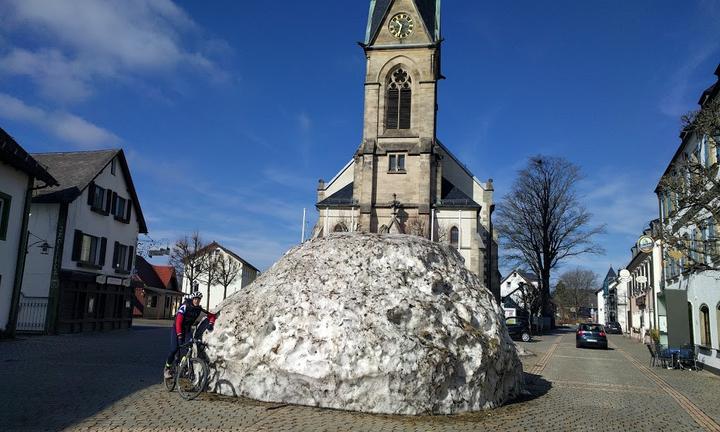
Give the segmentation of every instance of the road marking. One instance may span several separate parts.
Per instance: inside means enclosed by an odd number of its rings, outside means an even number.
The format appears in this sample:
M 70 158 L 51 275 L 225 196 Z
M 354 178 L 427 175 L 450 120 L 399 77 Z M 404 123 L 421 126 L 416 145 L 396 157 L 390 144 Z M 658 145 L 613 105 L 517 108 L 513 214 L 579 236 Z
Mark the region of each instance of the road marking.
M 709 432 L 720 432 L 720 424 L 706 414 L 696 405 L 685 396 L 670 385 L 653 371 L 638 361 L 623 350 L 615 345 L 611 344 L 612 348 L 618 351 L 629 360 L 631 364 L 641 371 L 647 377 L 656 384 L 675 400 L 681 408 L 687 412 L 700 427 Z
M 558 355 L 553 356 L 556 358 L 566 358 L 570 359 L 587 360 L 597 360 L 605 362 L 606 361 L 619 361 L 621 362 L 625 360 L 619 359 L 610 358 L 596 357 L 590 357 L 572 356 Z
M 556 350 L 563 339 L 564 335 L 560 335 L 553 344 L 548 350 L 538 363 L 533 366 L 528 373 L 535 375 L 540 375 L 546 366 Z

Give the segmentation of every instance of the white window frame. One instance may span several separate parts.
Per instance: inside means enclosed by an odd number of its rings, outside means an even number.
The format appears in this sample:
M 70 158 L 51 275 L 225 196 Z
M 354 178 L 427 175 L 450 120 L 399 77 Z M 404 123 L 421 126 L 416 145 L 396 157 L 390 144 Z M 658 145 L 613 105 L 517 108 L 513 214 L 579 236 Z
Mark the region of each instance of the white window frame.
M 407 159 L 405 153 L 388 153 L 388 172 L 395 173 L 402 173 L 406 172 L 406 165 Z

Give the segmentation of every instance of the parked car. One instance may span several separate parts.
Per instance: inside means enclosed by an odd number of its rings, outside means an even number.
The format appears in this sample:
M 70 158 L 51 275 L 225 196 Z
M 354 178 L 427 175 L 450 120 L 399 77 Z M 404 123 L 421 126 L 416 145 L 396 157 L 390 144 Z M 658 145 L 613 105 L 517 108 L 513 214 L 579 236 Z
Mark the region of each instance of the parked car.
M 517 340 L 521 340 L 524 342 L 529 342 L 532 338 L 530 328 L 528 321 L 520 318 L 514 317 L 509 317 L 505 321 L 508 332 L 512 339 Z
M 606 323 L 605 328 L 607 333 L 612 334 L 623 334 L 622 328 L 619 322 L 608 322 L 610 323 Z
M 607 350 L 608 344 L 605 330 L 603 325 L 594 323 L 592 324 L 579 324 L 576 334 L 576 348 L 587 347 L 599 347 Z

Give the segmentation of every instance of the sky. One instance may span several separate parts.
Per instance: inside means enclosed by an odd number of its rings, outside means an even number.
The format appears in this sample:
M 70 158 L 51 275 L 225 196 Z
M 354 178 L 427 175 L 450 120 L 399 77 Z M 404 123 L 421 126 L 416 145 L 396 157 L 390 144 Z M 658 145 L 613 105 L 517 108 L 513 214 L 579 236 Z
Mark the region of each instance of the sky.
M 303 209 L 307 208 L 310 229 L 317 218 L 315 204 L 317 180 L 330 180 L 350 159 L 362 140 L 364 55 L 357 43 L 365 37 L 369 0 L 297 2 L 156 0 L 2 0 L 0 6 L 0 125 L 30 152 L 124 148 L 152 239 L 169 245 L 180 236 L 198 230 L 206 241 L 219 241 L 263 271 L 300 241 Z M 681 114 L 697 108 L 699 94 L 716 80 L 713 74 L 720 60 L 720 0 L 611 0 L 600 2 L 516 0 L 488 1 L 444 1 L 442 7 L 443 73 L 447 79 L 439 84 L 438 138 L 482 181 L 493 178 L 499 202 L 529 157 L 540 154 L 564 157 L 580 167 L 585 176 L 576 186 L 582 203 L 594 214 L 594 224 L 606 224 L 608 232 L 597 239 L 605 254 L 582 256 L 564 264 L 560 271 L 582 266 L 604 276 L 610 266 L 621 268 L 630 260 L 630 249 L 657 211 L 654 187 L 677 148 Z

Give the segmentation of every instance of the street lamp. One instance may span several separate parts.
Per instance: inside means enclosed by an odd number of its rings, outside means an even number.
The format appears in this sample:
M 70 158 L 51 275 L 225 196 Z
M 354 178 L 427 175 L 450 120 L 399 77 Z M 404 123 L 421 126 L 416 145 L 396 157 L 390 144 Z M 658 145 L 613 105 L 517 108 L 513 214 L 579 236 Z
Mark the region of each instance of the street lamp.
M 32 243 L 28 244 L 26 250 L 26 255 L 34 245 L 41 249 L 41 255 L 49 255 L 49 250 L 54 248 L 45 240 L 36 235 L 29 231 L 28 232 L 29 235 L 34 237 L 38 240 Z

